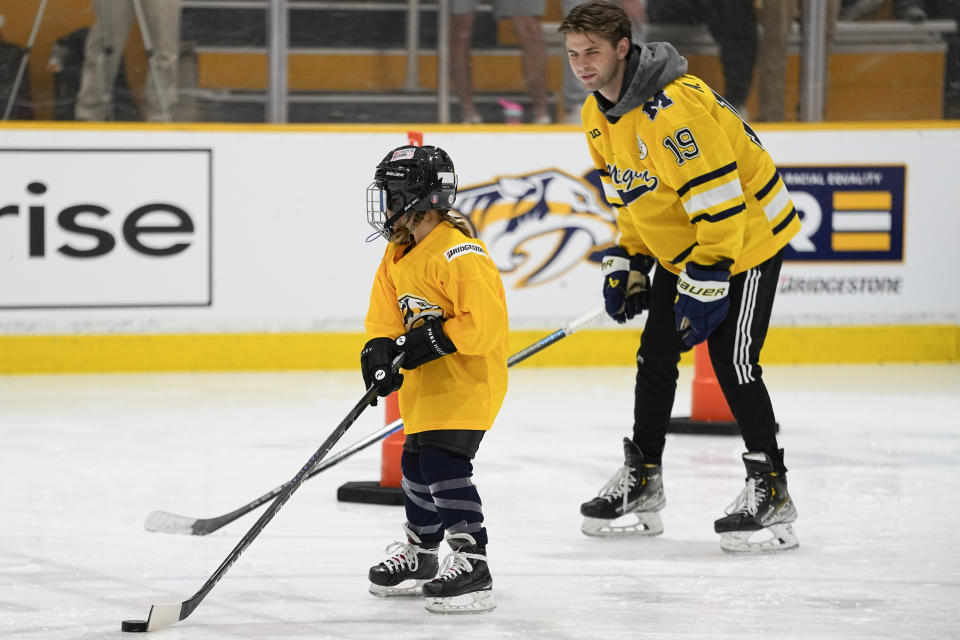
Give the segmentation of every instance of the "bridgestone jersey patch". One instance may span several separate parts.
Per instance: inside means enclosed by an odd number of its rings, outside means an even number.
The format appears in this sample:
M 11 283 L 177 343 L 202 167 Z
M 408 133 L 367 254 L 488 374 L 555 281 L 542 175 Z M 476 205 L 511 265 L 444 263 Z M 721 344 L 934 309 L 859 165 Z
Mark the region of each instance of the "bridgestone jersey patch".
M 461 243 L 463 244 L 456 245 L 445 251 L 445 256 L 449 263 L 455 258 L 470 253 L 481 255 L 487 255 L 482 246 L 474 243 Z

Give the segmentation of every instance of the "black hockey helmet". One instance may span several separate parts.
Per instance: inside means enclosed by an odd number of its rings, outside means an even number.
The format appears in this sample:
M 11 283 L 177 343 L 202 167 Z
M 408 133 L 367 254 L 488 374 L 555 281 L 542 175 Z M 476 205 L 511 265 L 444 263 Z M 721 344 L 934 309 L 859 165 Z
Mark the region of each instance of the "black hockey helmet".
M 390 151 L 376 167 L 374 181 L 367 189 L 367 221 L 386 239 L 390 240 L 393 224 L 403 215 L 411 211 L 450 210 L 456 198 L 457 181 L 453 163 L 449 156 L 443 149 L 433 146 L 415 146 L 405 145 Z

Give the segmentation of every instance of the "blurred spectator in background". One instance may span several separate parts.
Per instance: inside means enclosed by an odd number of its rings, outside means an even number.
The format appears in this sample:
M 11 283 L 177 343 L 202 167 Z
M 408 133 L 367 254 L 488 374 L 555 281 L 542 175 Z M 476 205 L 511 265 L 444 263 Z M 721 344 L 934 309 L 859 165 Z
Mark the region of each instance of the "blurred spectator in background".
M 563 74 L 563 99 L 564 121 L 570 124 L 581 124 L 580 112 L 587 95 L 587 91 L 580 80 L 576 76 L 567 60 L 564 51 Z M 632 40 L 637 43 L 646 42 L 647 23 L 646 0 L 614 0 L 615 4 L 620 5 L 630 18 L 632 27 Z M 562 11 L 565 16 L 577 5 L 585 0 L 562 0 Z
M 750 90 L 758 49 L 758 36 L 757 23 L 753 0 L 707 0 L 704 4 L 704 19 L 712 36 L 719 46 L 725 86 L 723 95 L 744 119 L 748 118 L 746 103 Z
M 0 115 L 4 114 L 14 88 L 21 62 L 27 51 L 19 46 L 4 41 L 0 34 Z M 11 107 L 9 118 L 17 120 L 33 119 L 34 115 L 30 93 L 29 74 L 25 74 L 20 78 L 20 83 L 16 90 L 17 94 Z M 0 13 L 0 30 L 4 24 L 5 17 Z
M 547 55 L 539 18 L 545 12 L 545 0 L 492 0 L 495 19 L 509 17 L 518 40 L 522 48 L 523 72 L 532 101 L 532 123 L 544 124 L 552 121 L 547 109 Z M 482 119 L 473 100 L 470 57 L 475 13 L 480 0 L 451 0 L 451 17 L 450 68 L 452 89 L 460 101 L 461 119 L 463 123 L 481 123 Z
M 53 45 L 45 68 L 53 74 L 53 117 L 57 120 L 74 120 L 84 58 L 84 46 L 90 29 L 85 27 L 73 31 L 59 38 Z M 124 58 L 121 54 L 113 90 L 113 119 L 119 121 L 135 121 L 143 119 L 126 80 Z
M 874 17 L 883 9 L 890 10 L 897 19 L 913 23 L 921 23 L 927 19 L 952 20 L 956 25 L 956 30 L 943 36 L 947 46 L 945 61 L 942 116 L 947 119 L 960 119 L 960 0 L 842 0 L 841 19 L 848 20 L 860 20 Z
M 894 15 L 901 20 L 918 23 L 928 19 L 953 20 L 960 31 L 960 0 L 893 0 Z M 960 118 L 960 33 L 956 31 L 943 35 L 947 45 L 945 63 L 943 117 L 950 119 Z
M 932 16 L 927 11 L 935 13 L 937 9 L 936 5 L 947 4 L 943 2 L 928 2 L 925 0 L 893 0 L 893 5 L 894 13 L 898 19 L 913 22 L 921 22 Z
M 921 22 L 929 18 L 935 17 L 948 7 L 960 4 L 957 0 L 842 0 L 840 18 L 844 20 L 860 20 L 875 16 L 882 9 L 892 10 L 893 14 L 900 20 L 911 22 Z
M 647 0 L 648 15 L 651 23 L 705 23 L 712 37 L 719 47 L 724 80 L 723 96 L 738 112 L 743 118 L 747 118 L 745 103 L 749 92 L 757 56 L 758 39 L 757 24 L 753 0 Z
M 879 11 L 888 0 L 842 0 L 839 18 L 843 20 L 860 20 L 872 16 Z
M 145 112 L 147 121 L 172 121 L 178 97 L 178 84 L 177 67 L 178 62 L 181 0 L 95 0 L 92 4 L 96 16 L 85 43 L 83 68 L 75 112 L 76 120 L 99 121 L 113 119 L 112 90 L 136 11 L 135 4 L 142 8 L 143 20 L 139 25 L 144 37 L 144 45 L 152 45 L 152 51 L 147 52 L 148 71 Z
M 785 119 L 785 85 L 787 52 L 789 41 L 790 28 L 797 16 L 802 3 L 797 0 L 757 0 L 762 3 L 761 22 L 763 32 L 759 48 L 757 89 L 759 106 L 758 120 L 766 122 L 779 122 Z M 841 0 L 826 0 L 826 44 L 828 55 L 831 50 L 836 22 L 839 16 Z M 824 85 L 828 83 L 827 73 L 829 64 L 824 67 Z

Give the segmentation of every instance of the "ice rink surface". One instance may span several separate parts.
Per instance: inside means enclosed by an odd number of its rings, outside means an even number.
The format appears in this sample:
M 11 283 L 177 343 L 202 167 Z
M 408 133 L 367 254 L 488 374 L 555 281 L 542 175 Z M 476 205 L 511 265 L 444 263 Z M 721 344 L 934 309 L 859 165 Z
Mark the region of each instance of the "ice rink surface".
M 744 557 L 721 553 L 711 525 L 743 487 L 742 444 L 738 437 L 670 435 L 664 459 L 665 533 L 656 539 L 590 539 L 579 533 L 579 509 L 623 463 L 621 441 L 632 421 L 633 369 L 536 369 L 525 365 L 512 370 L 507 400 L 476 461 L 475 477 L 484 505 L 498 609 L 485 615 L 443 616 L 427 613 L 419 599 L 377 599 L 367 594 L 366 571 L 401 534 L 402 508 L 336 502 L 336 488 L 346 481 L 379 479 L 379 443 L 315 477 L 302 486 L 188 619 L 149 636 L 174 639 L 289 638 L 378 640 L 700 638 L 933 639 L 960 638 L 960 365 L 765 367 L 799 516 L 800 549 L 776 555 Z M 330 372 L 33 376 L 0 378 L 0 639 L 139 638 L 120 632 L 121 619 L 145 619 L 151 603 L 180 603 L 198 590 L 263 511 L 258 510 L 204 538 L 145 532 L 143 520 L 155 508 L 204 519 L 233 511 L 291 478 L 362 395 L 359 371 Z M 383 427 L 383 408 L 368 408 L 333 452 Z M 675 415 L 689 415 L 691 368 L 682 370 Z

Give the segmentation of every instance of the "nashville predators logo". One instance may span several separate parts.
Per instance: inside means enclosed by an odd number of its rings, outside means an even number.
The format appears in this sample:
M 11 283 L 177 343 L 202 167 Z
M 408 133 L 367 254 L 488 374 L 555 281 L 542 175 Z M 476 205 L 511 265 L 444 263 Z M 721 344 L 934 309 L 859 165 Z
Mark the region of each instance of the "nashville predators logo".
M 459 189 L 454 209 L 470 222 L 506 281 L 511 281 L 516 288 L 540 285 L 556 279 L 586 261 L 599 262 L 599 251 L 613 242 L 616 236 L 615 216 L 601 201 L 595 186 L 558 170 L 550 169 L 535 173 L 510 177 L 499 177 L 490 183 Z
M 431 318 L 443 319 L 443 310 L 440 306 L 433 304 L 422 298 L 409 294 L 404 294 L 399 297 L 398 302 L 405 328 L 408 331 L 422 324 L 427 320 Z

